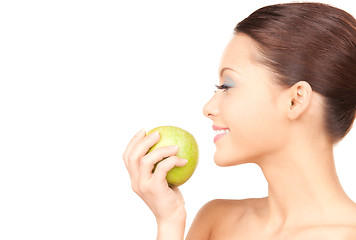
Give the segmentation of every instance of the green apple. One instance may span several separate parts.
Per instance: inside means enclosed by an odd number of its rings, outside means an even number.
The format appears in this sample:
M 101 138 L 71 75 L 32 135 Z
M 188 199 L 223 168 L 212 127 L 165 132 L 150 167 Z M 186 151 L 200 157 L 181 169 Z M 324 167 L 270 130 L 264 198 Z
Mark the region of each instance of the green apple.
M 151 148 L 149 152 L 157 148 L 165 146 L 172 146 L 177 145 L 179 148 L 178 152 L 175 156 L 188 160 L 187 164 L 182 167 L 175 167 L 168 172 L 166 178 L 169 186 L 174 187 L 179 186 L 186 182 L 190 178 L 194 172 L 197 166 L 198 162 L 198 146 L 196 141 L 192 134 L 180 128 L 173 126 L 161 126 L 150 130 L 146 133 L 148 135 L 156 131 L 160 132 L 160 141 Z M 154 167 L 153 171 L 156 169 Z

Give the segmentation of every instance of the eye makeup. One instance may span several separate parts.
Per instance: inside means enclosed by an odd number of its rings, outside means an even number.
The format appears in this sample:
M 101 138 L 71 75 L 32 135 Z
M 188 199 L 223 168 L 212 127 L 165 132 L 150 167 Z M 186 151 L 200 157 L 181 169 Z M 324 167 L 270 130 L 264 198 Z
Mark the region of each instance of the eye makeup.
M 233 87 L 235 87 L 235 83 L 231 78 L 226 76 L 227 77 L 222 78 L 224 79 L 223 84 L 219 85 L 214 85 L 218 88 L 217 89 L 225 91 Z
M 229 76 L 225 76 L 223 79 L 223 85 L 225 85 L 229 87 L 235 87 L 235 83 L 234 80 L 232 80 Z
M 232 88 L 230 86 L 223 84 L 221 85 L 215 85 L 217 89 L 225 91 L 229 89 L 230 88 Z

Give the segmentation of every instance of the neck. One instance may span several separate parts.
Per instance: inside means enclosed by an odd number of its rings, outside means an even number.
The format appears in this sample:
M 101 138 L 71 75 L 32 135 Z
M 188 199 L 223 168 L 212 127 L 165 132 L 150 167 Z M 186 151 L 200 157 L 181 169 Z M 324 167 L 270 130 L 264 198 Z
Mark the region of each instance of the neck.
M 310 143 L 298 143 L 294 142 L 289 144 L 286 148 L 279 152 L 258 163 L 262 170 L 268 183 L 267 214 L 267 221 L 275 226 L 276 225 L 285 226 L 289 223 L 306 223 L 317 222 L 331 214 L 334 204 L 349 204 L 351 200 L 346 195 L 340 183 L 336 172 L 333 155 L 333 145 L 326 142 Z

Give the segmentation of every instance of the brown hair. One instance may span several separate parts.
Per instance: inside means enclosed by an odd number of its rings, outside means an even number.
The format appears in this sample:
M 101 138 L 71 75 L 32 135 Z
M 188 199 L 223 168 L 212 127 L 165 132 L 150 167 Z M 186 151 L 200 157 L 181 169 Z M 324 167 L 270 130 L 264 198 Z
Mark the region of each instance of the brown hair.
M 331 140 L 335 143 L 344 137 L 350 130 L 356 115 L 356 20 L 348 13 L 340 9 L 322 3 L 290 3 L 267 6 L 259 9 L 238 24 L 235 29 L 235 33 L 244 33 L 256 41 L 262 56 L 262 63 L 276 73 L 278 83 L 283 86 L 289 87 L 300 81 L 305 81 L 309 83 L 314 91 L 320 94 L 325 98 L 324 119 L 324 126 Z

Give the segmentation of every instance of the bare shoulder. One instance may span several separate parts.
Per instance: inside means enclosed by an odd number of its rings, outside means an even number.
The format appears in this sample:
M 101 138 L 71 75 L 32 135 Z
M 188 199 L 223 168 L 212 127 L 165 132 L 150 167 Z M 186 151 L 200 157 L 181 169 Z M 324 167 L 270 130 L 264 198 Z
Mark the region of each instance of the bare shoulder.
M 307 239 L 307 240 L 311 239 L 316 240 L 320 239 L 327 240 L 332 240 L 336 239 L 341 240 L 356 240 L 356 207 L 351 207 L 353 208 L 348 208 L 348 211 L 343 213 L 342 214 L 331 219 L 325 220 L 325 222 L 318 225 L 311 225 L 302 227 L 297 230 L 297 239 Z
M 351 226 L 352 225 L 346 226 L 340 226 L 339 229 L 340 233 L 342 237 L 341 239 L 348 240 L 352 240 L 356 239 L 356 222 L 355 225 Z
M 200 209 L 195 218 L 188 233 L 187 238 L 188 240 L 193 239 L 197 240 L 200 239 L 211 239 L 217 232 L 221 235 L 222 233 L 227 235 L 232 233 L 228 230 L 236 228 L 236 224 L 247 214 L 251 212 L 255 212 L 259 208 L 263 206 L 264 200 L 263 198 L 259 199 L 254 199 L 232 200 L 220 199 L 213 200 L 207 203 Z
M 302 230 L 297 234 L 296 233 L 295 239 L 318 240 L 332 240 L 336 239 L 341 240 L 355 240 L 356 238 L 356 225 L 325 225 L 321 226 L 317 226 L 306 228 Z

